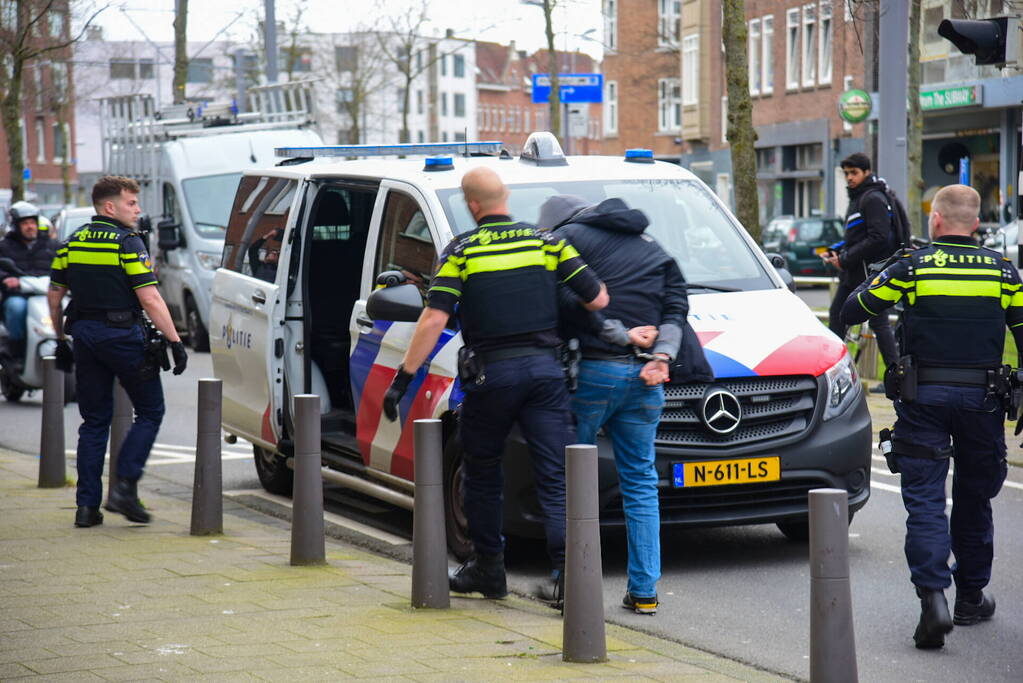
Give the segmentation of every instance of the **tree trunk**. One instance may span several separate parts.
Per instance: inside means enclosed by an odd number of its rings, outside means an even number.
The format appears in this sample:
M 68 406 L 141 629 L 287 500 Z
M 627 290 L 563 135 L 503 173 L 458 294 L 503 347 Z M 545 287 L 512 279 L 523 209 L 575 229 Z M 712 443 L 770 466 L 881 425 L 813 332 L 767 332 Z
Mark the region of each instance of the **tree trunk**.
M 182 104 L 186 101 L 185 94 L 188 67 L 187 40 L 187 24 L 188 0 L 176 0 L 176 12 L 173 24 L 175 39 L 175 57 L 173 75 L 173 104 Z
M 10 182 L 12 193 L 11 203 L 24 199 L 25 185 L 23 177 L 25 167 L 24 160 L 25 155 L 24 148 L 25 141 L 22 134 L 21 125 L 22 81 L 23 65 L 20 60 L 15 58 L 11 75 L 7 82 L 7 90 L 0 106 L 0 116 L 7 142 L 8 162 L 10 173 Z
M 63 203 L 66 205 L 73 205 L 73 192 L 71 178 L 71 162 L 73 150 L 70 127 L 66 124 L 68 104 L 61 102 L 56 109 L 56 119 L 64 140 L 64 150 L 61 156 L 61 174 L 63 189 Z
M 555 49 L 554 35 L 552 23 L 552 13 L 556 4 L 555 0 L 544 0 L 543 5 L 545 20 L 545 30 L 549 55 L 549 67 L 550 89 L 549 105 L 550 113 L 549 130 L 557 137 L 561 137 L 561 109 L 559 79 L 559 68 L 557 56 Z
M 413 77 L 411 71 L 411 50 L 408 57 L 409 63 L 409 70 L 405 72 L 405 79 L 402 106 L 402 127 L 400 135 L 400 142 L 405 143 L 410 142 L 410 133 L 408 121 L 409 119 L 409 111 L 410 93 L 413 82 Z
M 909 32 L 907 90 L 908 103 L 907 148 L 908 168 L 906 206 L 910 221 L 912 235 L 923 235 L 921 204 L 921 199 L 924 186 L 922 175 L 922 135 L 923 119 L 920 100 L 921 71 L 920 56 L 921 0 L 910 0 L 909 9 Z
M 732 166 L 732 176 L 735 196 L 736 216 L 752 237 L 758 240 L 760 236 L 759 203 L 757 188 L 755 147 L 756 135 L 752 122 L 752 103 L 749 93 L 748 75 L 747 30 L 744 0 L 723 0 L 724 18 L 724 38 L 726 46 L 726 73 L 728 104 L 727 137 L 730 146 Z

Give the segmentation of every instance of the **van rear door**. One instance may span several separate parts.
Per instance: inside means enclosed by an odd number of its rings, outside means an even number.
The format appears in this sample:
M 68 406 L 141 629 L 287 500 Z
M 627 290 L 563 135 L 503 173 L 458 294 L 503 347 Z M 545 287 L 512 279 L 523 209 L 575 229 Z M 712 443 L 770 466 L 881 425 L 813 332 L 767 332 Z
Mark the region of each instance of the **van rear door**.
M 276 267 L 288 262 L 281 250 L 294 223 L 298 180 L 268 176 L 245 176 L 241 180 L 229 221 L 221 267 L 214 277 L 209 334 L 215 375 L 223 381 L 223 424 L 229 431 L 267 448 L 275 448 L 282 433 L 283 413 L 284 298 L 281 294 L 287 276 L 286 267 Z

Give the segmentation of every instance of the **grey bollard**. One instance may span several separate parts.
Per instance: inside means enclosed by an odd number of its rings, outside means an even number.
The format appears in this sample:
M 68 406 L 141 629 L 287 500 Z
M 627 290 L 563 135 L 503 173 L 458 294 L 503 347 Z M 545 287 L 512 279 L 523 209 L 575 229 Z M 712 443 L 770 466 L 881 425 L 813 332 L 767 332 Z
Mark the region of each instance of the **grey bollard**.
M 447 546 L 444 507 L 443 481 L 442 422 L 437 419 L 419 419 L 414 421 L 414 468 L 415 488 L 413 530 L 413 558 L 411 603 L 413 608 L 432 608 L 445 609 L 450 607 L 450 600 L 447 570 Z
M 601 662 L 607 659 L 603 603 L 602 571 L 599 519 L 597 460 L 597 447 L 592 445 L 571 445 L 566 447 L 566 500 L 567 506 L 565 583 L 563 633 L 563 660 L 570 662 Z
M 205 378 L 198 380 L 197 434 L 190 534 L 194 536 L 223 533 L 222 472 L 220 435 L 221 431 L 222 381 L 218 379 Z
M 44 387 L 41 424 L 40 455 L 38 482 L 38 488 L 56 488 L 66 486 L 66 466 L 64 424 L 64 373 L 57 369 L 55 356 L 47 356 L 42 359 L 44 379 Z
M 295 416 L 293 508 L 292 512 L 291 565 L 325 565 L 325 547 L 321 450 L 320 399 L 319 395 L 301 394 L 294 397 Z
M 810 680 L 814 683 L 842 683 L 858 681 L 849 572 L 848 545 L 848 494 L 845 490 L 824 488 L 811 490 L 809 494 L 809 546 L 811 573 L 810 656 Z
M 119 381 L 115 379 L 113 389 L 113 409 L 110 433 L 110 456 L 108 470 L 108 500 L 110 490 L 114 488 L 118 480 L 117 471 L 118 456 L 122 446 L 133 423 L 134 416 L 133 407 L 129 396 Z

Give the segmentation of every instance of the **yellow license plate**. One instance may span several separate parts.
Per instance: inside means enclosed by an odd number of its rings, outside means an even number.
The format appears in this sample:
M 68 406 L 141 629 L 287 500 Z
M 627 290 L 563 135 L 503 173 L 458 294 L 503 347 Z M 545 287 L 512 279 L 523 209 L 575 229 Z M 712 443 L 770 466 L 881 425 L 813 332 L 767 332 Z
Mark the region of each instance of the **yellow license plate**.
M 676 488 L 681 487 L 710 486 L 740 484 L 776 481 L 780 479 L 780 457 L 770 457 L 701 462 L 673 463 L 673 483 Z
M 814 250 L 815 254 L 819 255 L 824 253 L 828 251 L 828 247 L 826 246 L 821 246 L 814 248 Z

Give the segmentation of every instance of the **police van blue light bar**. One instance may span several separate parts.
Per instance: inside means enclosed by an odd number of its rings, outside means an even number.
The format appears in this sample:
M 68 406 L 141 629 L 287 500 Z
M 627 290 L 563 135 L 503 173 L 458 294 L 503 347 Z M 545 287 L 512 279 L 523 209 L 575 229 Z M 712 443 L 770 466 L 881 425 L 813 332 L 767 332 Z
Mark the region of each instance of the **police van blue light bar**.
M 427 172 L 442 171 L 452 170 L 454 168 L 452 156 L 433 156 L 425 159 L 425 164 L 423 170 Z
M 307 147 L 289 147 L 275 148 L 275 156 L 287 158 L 360 157 L 395 156 L 402 155 L 445 155 L 500 154 L 503 143 L 499 141 L 483 141 L 479 142 L 408 143 L 385 145 L 338 145 Z
M 651 149 L 634 148 L 636 149 L 629 149 L 625 151 L 625 161 L 639 163 L 653 163 L 653 153 Z

